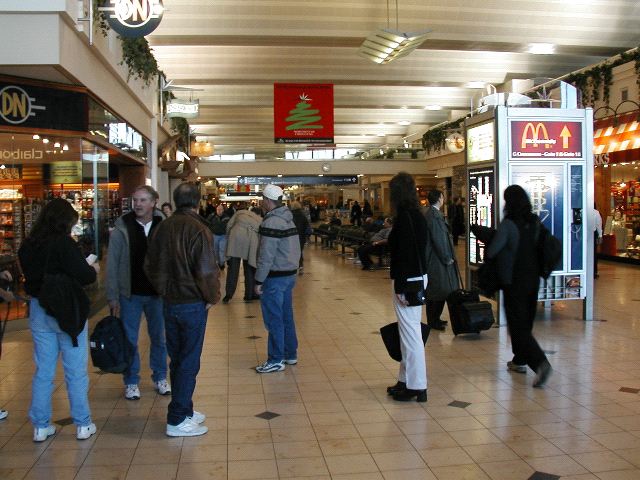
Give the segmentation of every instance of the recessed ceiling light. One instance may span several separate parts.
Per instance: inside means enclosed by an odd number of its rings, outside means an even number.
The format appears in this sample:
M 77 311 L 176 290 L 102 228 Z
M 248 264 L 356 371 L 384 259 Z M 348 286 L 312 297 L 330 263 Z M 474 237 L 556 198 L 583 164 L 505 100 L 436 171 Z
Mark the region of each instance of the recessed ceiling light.
M 281 174 L 278 174 L 277 177 L 280 178 L 284 175 Z
M 528 53 L 538 55 L 550 55 L 555 53 L 556 45 L 549 43 L 530 43 L 528 47 Z
M 66 144 L 65 144 L 62 149 L 62 150 L 67 151 L 69 150 L 69 146 Z
M 32 138 L 35 140 L 39 140 L 40 138 L 41 137 L 37 134 L 34 134 Z
M 442 109 L 442 106 L 440 105 L 432 104 L 434 105 L 429 105 L 425 106 L 425 108 L 426 110 L 437 111 Z
M 42 140 L 44 144 L 48 144 L 49 143 L 49 139 L 45 138 Z
M 411 122 L 410 121 L 402 120 L 404 121 L 400 121 L 399 120 L 398 125 L 405 126 L 411 125 Z
M 482 81 L 469 81 L 465 86 L 466 88 L 473 89 L 481 89 L 485 87 L 486 83 Z
M 54 144 L 54 148 L 60 148 L 60 146 L 61 146 L 59 142 L 55 142 Z

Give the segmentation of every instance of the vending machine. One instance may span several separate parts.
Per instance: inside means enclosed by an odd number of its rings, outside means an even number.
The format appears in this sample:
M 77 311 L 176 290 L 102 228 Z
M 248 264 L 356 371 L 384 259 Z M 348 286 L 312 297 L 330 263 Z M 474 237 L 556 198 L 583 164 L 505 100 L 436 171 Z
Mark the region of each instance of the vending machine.
M 496 229 L 503 215 L 503 192 L 510 184 L 518 184 L 528 192 L 534 211 L 542 222 L 563 245 L 563 260 L 548 280 L 540 280 L 539 301 L 583 300 L 583 318 L 590 321 L 593 317 L 593 207 L 593 118 L 591 109 L 563 108 L 531 108 L 496 106 L 494 110 L 467 119 L 465 123 L 467 144 L 466 158 L 468 189 L 468 228 L 472 223 Z M 485 246 L 467 227 L 467 280 L 470 285 L 477 285 L 477 270 L 484 260 Z

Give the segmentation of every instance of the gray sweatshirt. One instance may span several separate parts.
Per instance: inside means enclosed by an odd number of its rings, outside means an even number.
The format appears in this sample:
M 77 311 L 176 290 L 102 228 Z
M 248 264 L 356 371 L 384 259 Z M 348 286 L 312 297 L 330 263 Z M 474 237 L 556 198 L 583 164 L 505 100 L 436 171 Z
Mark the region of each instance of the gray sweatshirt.
M 255 277 L 256 283 L 261 284 L 269 276 L 282 276 L 296 274 L 298 268 L 300 256 L 300 245 L 298 231 L 293 221 L 293 216 L 290 210 L 285 205 L 272 210 L 266 214 L 259 229 L 260 237 L 260 243 L 258 252 L 257 267 Z

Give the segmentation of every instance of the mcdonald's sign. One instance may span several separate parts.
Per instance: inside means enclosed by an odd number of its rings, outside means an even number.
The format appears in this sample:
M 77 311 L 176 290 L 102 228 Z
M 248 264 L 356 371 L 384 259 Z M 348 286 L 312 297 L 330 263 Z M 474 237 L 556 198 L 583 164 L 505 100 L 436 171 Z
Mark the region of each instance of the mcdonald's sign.
M 582 158 L 582 137 L 583 123 L 579 122 L 524 120 L 513 120 L 509 122 L 510 143 L 511 149 L 510 158 L 516 159 Z

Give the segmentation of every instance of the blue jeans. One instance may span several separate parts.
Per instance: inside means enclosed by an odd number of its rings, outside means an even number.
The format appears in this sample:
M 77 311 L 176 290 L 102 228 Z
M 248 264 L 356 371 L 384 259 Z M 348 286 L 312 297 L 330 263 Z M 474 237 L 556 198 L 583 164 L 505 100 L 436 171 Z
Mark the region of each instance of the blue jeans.
M 150 342 L 150 367 L 152 371 L 152 380 L 156 382 L 167 378 L 167 351 L 165 342 L 163 304 L 161 296 L 149 296 L 133 295 L 129 298 L 121 295 L 119 299 L 121 309 L 120 313 L 127 338 L 135 348 L 134 358 L 131 366 L 123 375 L 124 384 L 138 384 L 140 380 L 140 359 L 138 349 L 138 341 L 141 317 L 144 310 Z
M 33 339 L 35 371 L 32 381 L 32 397 L 29 412 L 29 417 L 34 427 L 39 428 L 45 428 L 50 424 L 52 413 L 51 397 L 54 389 L 54 381 L 58 358 L 61 352 L 66 386 L 72 420 L 78 426 L 87 426 L 92 423 L 88 397 L 89 381 L 87 372 L 88 352 L 88 342 L 87 323 L 78 337 L 78 347 L 73 347 L 71 337 L 61 330 L 56 319 L 46 314 L 36 298 L 32 298 L 30 302 L 30 315 L 29 320 L 31 332 Z
M 167 421 L 168 425 L 178 425 L 193 414 L 193 405 L 192 398 L 196 383 L 196 377 L 200 368 L 200 359 L 203 345 L 207 319 L 207 313 L 204 302 L 186 304 L 164 304 L 167 349 L 170 359 L 170 374 L 172 397 L 168 407 Z
M 226 255 L 227 235 L 217 235 L 213 234 L 214 244 L 214 257 L 219 265 L 224 265 L 226 260 Z
M 282 277 L 267 277 L 262 286 L 261 306 L 265 328 L 268 332 L 268 361 L 273 362 L 278 362 L 288 359 L 296 359 L 298 345 L 292 307 L 292 293 L 296 280 L 296 274 Z

